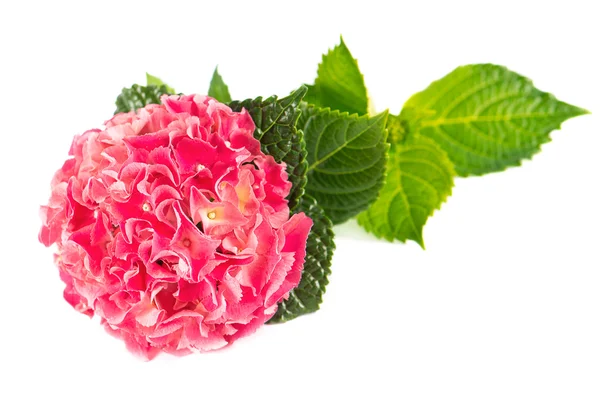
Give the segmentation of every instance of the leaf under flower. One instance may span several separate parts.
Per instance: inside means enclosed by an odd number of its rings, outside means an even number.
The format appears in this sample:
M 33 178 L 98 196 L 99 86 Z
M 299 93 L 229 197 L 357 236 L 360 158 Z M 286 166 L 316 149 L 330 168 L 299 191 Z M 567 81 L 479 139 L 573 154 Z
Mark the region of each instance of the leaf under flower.
M 297 209 L 298 212 L 303 212 L 313 220 L 313 226 L 308 236 L 304 268 L 301 281 L 298 286 L 290 292 L 288 299 L 279 304 L 277 313 L 267 323 L 282 323 L 293 319 L 299 316 L 317 311 L 322 301 L 331 271 L 331 262 L 335 248 L 332 224 L 314 198 L 309 195 L 304 195 Z

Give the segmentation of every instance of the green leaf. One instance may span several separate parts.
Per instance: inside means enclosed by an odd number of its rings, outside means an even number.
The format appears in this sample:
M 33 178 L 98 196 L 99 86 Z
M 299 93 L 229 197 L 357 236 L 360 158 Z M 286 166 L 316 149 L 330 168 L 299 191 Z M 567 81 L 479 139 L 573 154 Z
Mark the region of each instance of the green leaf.
M 240 112 L 244 107 L 251 116 L 256 126 L 254 137 L 260 141 L 262 151 L 274 157 L 276 162 L 286 162 L 289 181 L 293 184 L 291 191 L 287 198 L 289 207 L 293 210 L 304 193 L 306 182 L 307 165 L 305 144 L 302 131 L 296 125 L 301 112 L 299 105 L 306 92 L 307 88 L 302 86 L 287 97 L 278 99 L 275 95 L 263 100 L 261 96 L 253 100 L 235 101 L 229 104 L 233 111 Z
M 227 103 L 232 101 L 229 91 L 228 86 L 224 82 L 221 76 L 218 72 L 218 67 L 216 67 L 214 71 L 212 79 L 209 86 L 208 95 L 214 98 L 220 102 Z
M 376 199 L 379 191 L 383 184 L 387 151 L 389 146 L 386 142 L 387 131 L 385 127 L 387 116 L 387 111 L 372 117 L 354 115 L 304 105 L 298 125 L 304 131 L 308 155 L 308 182 L 305 191 L 315 198 L 335 225 L 343 222 L 363 211 Z
M 142 108 L 149 104 L 160 104 L 160 97 L 164 94 L 171 94 L 167 85 L 155 86 L 154 85 L 148 86 L 142 86 L 135 84 L 130 88 L 124 88 L 121 93 L 117 98 L 116 103 L 117 108 L 115 114 L 122 112 L 128 112 L 137 110 L 137 109 Z
M 313 86 L 309 86 L 305 101 L 318 107 L 328 107 L 334 110 L 362 115 L 368 113 L 368 98 L 363 76 L 359 70 L 357 62 L 352 56 L 342 38 L 340 38 L 340 44 L 323 56 L 322 61 L 318 68 L 317 77 Z
M 379 237 L 392 241 L 396 239 L 402 241 L 411 240 L 415 241 L 424 248 L 422 230 L 427 220 L 441 205 L 450 194 L 453 186 L 454 169 L 445 152 L 438 147 L 432 140 L 422 136 L 414 135 L 407 139 L 404 143 L 392 146 L 389 157 L 386 181 L 378 199 L 369 209 L 358 216 L 358 223 L 368 231 Z
M 318 310 L 328 283 L 328 277 L 331 271 L 331 263 L 335 246 L 331 221 L 325 216 L 324 212 L 318 205 L 316 200 L 308 195 L 304 195 L 298 208 L 298 212 L 302 211 L 313 220 L 313 226 L 308 236 L 303 274 L 299 286 L 291 291 L 288 299 L 279 304 L 277 312 L 268 323 L 279 323 L 291 320 L 301 315 L 314 312 Z
M 168 93 L 169 94 L 176 94 L 175 90 L 169 86 L 164 83 L 161 79 L 155 76 L 146 73 L 146 85 L 149 86 L 165 86 Z
M 520 165 L 522 160 L 529 159 L 540 150 L 542 144 L 550 141 L 550 131 L 560 128 L 561 123 L 570 118 L 587 113 L 582 109 L 557 100 L 554 96 L 536 89 L 530 80 L 501 66 L 486 64 L 461 66 L 441 79 L 432 83 L 427 89 L 412 96 L 404 106 L 401 116 L 409 125 L 409 134 L 416 133 L 432 138 L 448 155 L 454 164 L 457 172 L 461 176 L 478 175 L 503 170 L 508 167 Z

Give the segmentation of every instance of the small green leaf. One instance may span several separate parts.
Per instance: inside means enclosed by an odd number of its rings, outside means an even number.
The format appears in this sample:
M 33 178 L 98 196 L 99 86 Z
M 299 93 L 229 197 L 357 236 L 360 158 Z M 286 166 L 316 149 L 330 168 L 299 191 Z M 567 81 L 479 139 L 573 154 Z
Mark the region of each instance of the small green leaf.
M 216 67 L 214 71 L 212 79 L 209 86 L 208 95 L 214 98 L 220 102 L 227 103 L 232 101 L 229 91 L 228 86 L 224 82 L 221 76 L 218 72 L 218 67 Z
M 263 152 L 274 157 L 276 162 L 286 162 L 288 177 L 293 186 L 287 198 L 289 207 L 293 210 L 304 193 L 307 172 L 306 151 L 303 133 L 296 125 L 301 112 L 299 105 L 306 92 L 307 88 L 303 86 L 286 97 L 279 99 L 275 96 L 265 99 L 259 98 L 232 102 L 228 105 L 236 112 L 246 109 L 251 116 L 256 126 L 254 137 L 261 142 L 261 148 Z
M 412 96 L 404 106 L 400 117 L 408 122 L 409 134 L 417 133 L 431 138 L 446 152 L 454 164 L 457 172 L 461 176 L 478 175 L 503 170 L 508 167 L 520 165 L 522 160 L 529 159 L 540 150 L 542 144 L 550 141 L 550 131 L 560 128 L 561 123 L 570 118 L 587 113 L 587 111 L 560 101 L 550 94 L 536 89 L 530 80 L 501 66 L 486 64 L 461 66 L 441 79 L 432 83 L 427 89 Z
M 313 86 L 309 86 L 305 101 L 318 107 L 328 107 L 334 110 L 362 115 L 368 113 L 368 98 L 363 76 L 359 70 L 357 62 L 352 55 L 341 37 L 340 44 L 323 56 L 322 61 L 318 68 L 317 77 Z
M 146 85 L 149 86 L 165 86 L 168 93 L 169 94 L 176 94 L 175 90 L 169 86 L 164 83 L 161 79 L 148 73 L 146 73 Z
M 135 84 L 130 88 L 124 88 L 121 93 L 117 98 L 116 103 L 117 108 L 115 113 L 135 111 L 140 108 L 142 108 L 149 104 L 160 104 L 160 97 L 164 94 L 170 94 L 169 88 L 165 85 L 157 86 L 142 86 Z
M 308 155 L 308 182 L 305 191 L 315 198 L 334 224 L 342 223 L 366 209 L 377 197 L 379 190 L 383 186 L 387 151 L 389 146 L 386 142 L 387 131 L 385 127 L 387 116 L 387 111 L 373 117 L 353 115 L 304 105 L 298 126 L 304 131 Z
M 379 237 L 392 241 L 396 239 L 402 241 L 411 240 L 415 241 L 424 248 L 422 230 L 427 220 L 441 205 L 450 194 L 453 186 L 454 169 L 445 152 L 438 147 L 432 140 L 422 136 L 415 135 L 408 138 L 404 143 L 392 146 L 389 157 L 386 181 L 378 199 L 369 209 L 358 216 L 358 223 L 368 231 Z
M 306 255 L 303 273 L 299 286 L 291 291 L 288 299 L 279 304 L 277 312 L 268 323 L 279 323 L 291 320 L 301 315 L 314 312 L 318 310 L 328 283 L 328 277 L 331 271 L 331 263 L 335 246 L 331 221 L 325 216 L 324 212 L 318 205 L 315 199 L 305 194 L 298 207 L 297 212 L 303 212 L 313 220 L 313 226 L 308 237 L 306 249 Z

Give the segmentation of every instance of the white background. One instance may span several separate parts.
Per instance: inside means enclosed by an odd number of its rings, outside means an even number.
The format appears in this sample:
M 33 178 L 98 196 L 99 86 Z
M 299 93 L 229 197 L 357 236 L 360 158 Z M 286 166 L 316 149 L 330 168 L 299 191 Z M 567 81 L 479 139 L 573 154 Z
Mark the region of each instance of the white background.
M 387 397 L 421 398 L 600 398 L 600 209 L 598 187 L 600 137 L 600 30 L 594 1 L 543 2 L 509 1 L 380 2 L 372 0 L 358 3 L 308 2 L 200 1 L 116 2 L 3 1 L 0 6 L 0 174 L 1 271 L 0 278 L 0 398 L 229 398 Z M 50 251 L 37 242 L 38 206 L 47 200 L 52 173 L 63 163 L 73 135 L 97 126 L 112 115 L 114 99 L 122 87 L 143 82 L 146 70 L 183 92 L 205 92 L 216 63 L 235 98 L 287 93 L 303 82 L 312 82 L 321 54 L 338 42 L 340 33 L 359 62 L 377 109 L 397 112 L 408 97 L 461 64 L 483 62 L 500 63 L 533 79 L 537 87 L 594 113 L 567 122 L 534 160 L 508 172 L 456 181 L 455 193 L 425 227 L 426 252 L 413 243 L 391 244 L 372 239 L 352 222 L 336 228 L 337 246 L 330 283 L 321 312 L 282 325 L 266 327 L 221 352 L 177 358 L 162 356 L 147 364 L 130 355 L 120 341 L 106 335 L 98 323 L 78 314 L 62 299 L 62 286 Z

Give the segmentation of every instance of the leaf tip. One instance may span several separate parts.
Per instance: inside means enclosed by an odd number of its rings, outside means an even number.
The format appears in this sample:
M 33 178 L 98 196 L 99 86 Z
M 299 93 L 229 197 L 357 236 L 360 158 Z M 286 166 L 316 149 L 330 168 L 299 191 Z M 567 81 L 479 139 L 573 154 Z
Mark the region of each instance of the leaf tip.
M 573 105 L 566 103 L 562 103 L 568 106 L 568 113 L 565 114 L 565 118 L 564 119 L 566 120 L 577 117 L 592 114 L 589 110 Z
M 389 109 L 385 109 L 385 110 L 379 113 L 379 114 L 383 116 L 386 120 L 387 122 L 387 119 L 390 113 Z
M 156 76 L 148 73 L 148 72 L 145 73 L 146 77 L 146 85 L 149 86 L 151 85 L 160 86 L 163 84 L 164 84 L 161 79 L 160 79 Z
M 579 114 L 577 116 L 592 114 L 592 112 L 586 109 L 582 108 L 580 108 L 578 107 Z
M 302 84 L 299 88 L 294 91 L 293 94 L 300 97 L 301 99 L 305 96 L 308 91 L 309 88 L 308 87 L 306 84 Z
M 589 110 L 567 103 L 560 101 L 563 105 L 566 105 L 570 112 L 570 116 L 568 117 L 575 117 L 590 114 L 592 113 Z
M 162 82 L 158 77 L 147 72 L 145 73 L 146 79 L 146 85 L 148 86 L 152 85 L 159 86 L 163 83 Z

